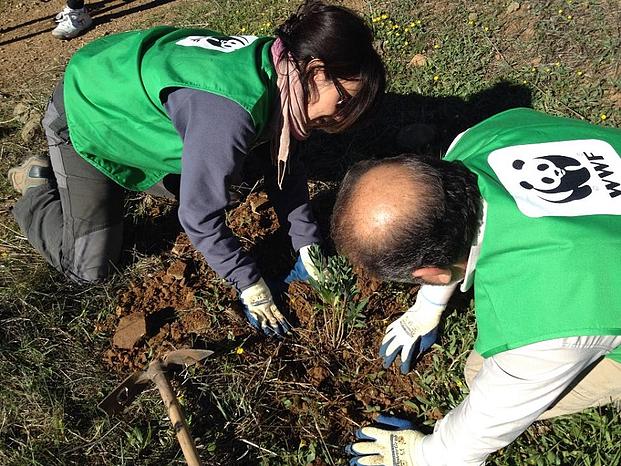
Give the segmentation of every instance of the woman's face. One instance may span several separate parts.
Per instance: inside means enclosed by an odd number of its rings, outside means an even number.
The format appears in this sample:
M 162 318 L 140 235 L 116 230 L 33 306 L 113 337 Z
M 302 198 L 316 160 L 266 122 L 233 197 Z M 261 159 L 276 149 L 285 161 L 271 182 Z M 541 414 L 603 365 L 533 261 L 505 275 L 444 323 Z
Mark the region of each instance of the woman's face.
M 335 79 L 333 80 L 327 77 L 323 70 L 316 69 L 312 78 L 315 82 L 316 88 L 316 92 L 312 92 L 307 107 L 307 114 L 310 121 L 316 120 L 322 118 L 327 118 L 331 117 L 338 111 L 340 106 L 347 102 L 347 101 L 358 93 L 360 85 L 360 81 L 352 81 Z

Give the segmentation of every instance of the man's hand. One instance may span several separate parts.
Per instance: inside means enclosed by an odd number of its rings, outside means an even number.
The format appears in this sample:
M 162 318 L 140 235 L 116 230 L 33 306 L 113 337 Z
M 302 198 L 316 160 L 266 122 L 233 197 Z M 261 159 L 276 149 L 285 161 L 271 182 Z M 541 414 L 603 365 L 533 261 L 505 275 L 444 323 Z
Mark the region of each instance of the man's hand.
M 417 449 L 425 435 L 412 429 L 412 422 L 391 416 L 380 415 L 376 420 L 377 426 L 360 428 L 356 433 L 356 437 L 361 440 L 348 446 L 347 451 L 352 457 L 350 464 L 357 466 L 417 466 Z
M 325 261 L 319 250 L 319 246 L 314 244 L 300 248 L 298 257 L 293 268 L 284 280 L 285 283 L 289 284 L 295 281 L 300 281 L 307 282 L 311 279 L 318 281 L 320 280 L 320 273 L 315 264 L 318 260 L 322 265 Z M 320 256 L 313 259 L 311 252 L 312 248 L 316 248 L 316 253 Z
M 433 345 L 437 338 L 437 327 L 440 321 L 441 315 L 457 284 L 452 284 L 447 286 L 437 286 L 425 285 L 419 290 L 415 304 L 398 319 L 388 326 L 380 348 L 379 354 L 384 360 L 384 368 L 388 368 L 395 360 L 399 354 L 401 358 L 401 371 L 404 375 L 409 372 L 413 363 L 417 360 L 419 356 Z
M 258 282 L 243 290 L 240 297 L 243 305 L 245 314 L 251 325 L 256 328 L 261 330 L 267 335 L 274 335 L 283 336 L 290 331 L 292 327 L 274 303 L 270 290 L 262 278 Z

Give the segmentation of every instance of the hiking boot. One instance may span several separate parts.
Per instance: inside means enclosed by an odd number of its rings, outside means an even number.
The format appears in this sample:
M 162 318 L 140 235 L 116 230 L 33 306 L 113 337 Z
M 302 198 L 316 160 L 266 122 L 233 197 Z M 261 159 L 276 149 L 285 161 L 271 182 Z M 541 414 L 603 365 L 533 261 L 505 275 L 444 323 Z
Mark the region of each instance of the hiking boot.
M 8 177 L 14 189 L 24 195 L 29 188 L 40 186 L 46 184 L 52 177 L 52 173 L 49 158 L 37 156 L 32 156 L 25 160 L 20 166 L 12 168 L 8 171 Z
M 66 7 L 56 15 L 55 20 L 58 24 L 56 28 L 52 31 L 52 35 L 57 38 L 67 40 L 77 36 L 89 28 L 92 24 L 92 20 L 86 8 L 84 7 L 80 9 L 73 9 Z

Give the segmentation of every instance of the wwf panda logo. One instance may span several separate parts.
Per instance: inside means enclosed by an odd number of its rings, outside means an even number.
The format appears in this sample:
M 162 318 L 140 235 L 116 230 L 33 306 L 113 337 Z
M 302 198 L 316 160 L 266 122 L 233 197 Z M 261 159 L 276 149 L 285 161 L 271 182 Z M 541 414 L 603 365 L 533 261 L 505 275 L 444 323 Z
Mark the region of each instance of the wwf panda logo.
M 563 203 L 583 199 L 592 193 L 592 189 L 587 183 L 591 177 L 589 170 L 578 161 L 573 158 L 561 155 L 546 155 L 527 160 L 515 159 L 511 165 L 518 173 L 520 180 L 520 186 L 527 190 L 534 190 L 540 198 L 548 202 Z
M 185 46 L 196 47 L 228 53 L 235 51 L 248 46 L 259 38 L 256 36 L 189 36 L 176 42 L 176 45 Z
M 583 139 L 518 145 L 503 147 L 491 151 L 487 157 L 487 161 L 497 178 L 503 190 L 512 197 L 521 213 L 530 217 L 600 215 L 621 215 L 621 157 L 615 148 L 609 142 L 599 139 Z

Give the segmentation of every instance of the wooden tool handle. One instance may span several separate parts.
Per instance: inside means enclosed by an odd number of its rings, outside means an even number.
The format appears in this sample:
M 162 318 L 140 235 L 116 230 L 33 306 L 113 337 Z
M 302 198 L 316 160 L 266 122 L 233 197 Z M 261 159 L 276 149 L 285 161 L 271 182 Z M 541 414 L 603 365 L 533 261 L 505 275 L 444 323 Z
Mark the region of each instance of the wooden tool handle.
M 186 461 L 189 466 L 202 466 L 202 463 L 180 406 L 175 395 L 172 387 L 159 361 L 151 362 L 152 378 L 158 389 L 165 405 Z

